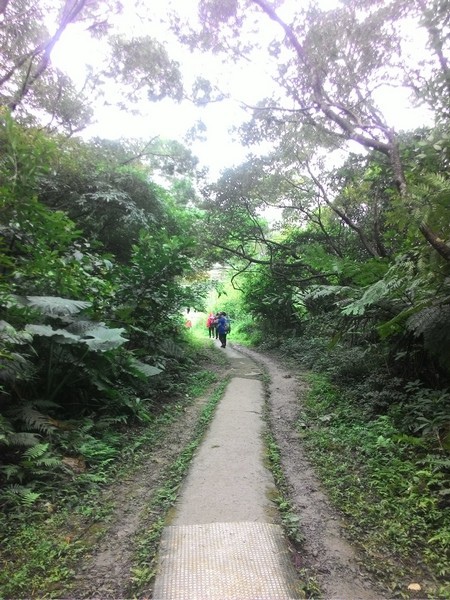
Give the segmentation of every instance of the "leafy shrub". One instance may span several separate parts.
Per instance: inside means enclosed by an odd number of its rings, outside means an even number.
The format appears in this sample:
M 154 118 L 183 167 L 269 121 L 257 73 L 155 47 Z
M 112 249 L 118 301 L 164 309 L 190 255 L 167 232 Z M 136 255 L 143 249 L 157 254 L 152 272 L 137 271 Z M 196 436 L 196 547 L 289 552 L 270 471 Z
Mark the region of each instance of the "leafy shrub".
M 301 337 L 289 337 L 281 341 L 280 346 L 280 351 L 284 356 L 291 357 L 302 367 L 308 369 L 315 369 L 327 355 L 329 351 L 329 343 L 324 337 L 309 337 L 303 336 Z
M 406 382 L 404 400 L 393 406 L 389 413 L 401 429 L 413 434 L 420 434 L 431 441 L 441 450 L 450 451 L 450 414 L 449 410 L 450 400 L 450 394 L 448 390 L 426 388 L 420 381 Z
M 359 346 L 347 347 L 343 345 L 337 345 L 319 361 L 318 367 L 329 375 L 334 382 L 344 384 L 349 384 L 360 381 L 368 376 L 376 370 L 380 360 L 377 350 L 373 347 L 364 347 Z
M 369 420 L 378 415 L 387 414 L 391 407 L 397 405 L 406 399 L 406 394 L 404 390 L 405 382 L 400 378 L 394 377 L 385 369 L 380 369 L 370 373 L 365 377 L 357 381 L 353 381 L 351 385 L 346 385 L 345 390 L 347 397 L 364 410 Z

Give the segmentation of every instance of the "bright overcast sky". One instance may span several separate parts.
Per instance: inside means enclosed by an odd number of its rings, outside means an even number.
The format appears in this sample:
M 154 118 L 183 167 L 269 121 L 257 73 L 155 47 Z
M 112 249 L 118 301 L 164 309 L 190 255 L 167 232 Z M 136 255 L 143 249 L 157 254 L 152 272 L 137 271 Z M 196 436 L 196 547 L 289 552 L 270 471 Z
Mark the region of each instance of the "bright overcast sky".
M 177 103 L 167 99 L 157 103 L 146 102 L 138 106 L 141 114 L 135 115 L 121 111 L 111 106 L 101 108 L 95 112 L 96 123 L 87 129 L 83 135 L 115 139 L 120 137 L 150 139 L 156 136 L 181 141 L 188 130 L 200 119 L 207 125 L 206 140 L 189 144 L 193 152 L 200 160 L 200 166 L 208 166 L 211 177 L 217 177 L 222 169 L 242 162 L 248 150 L 232 138 L 231 129 L 249 117 L 239 106 L 239 100 L 252 104 L 266 95 L 271 82 L 268 74 L 264 72 L 264 58 L 260 65 L 238 66 L 234 64 L 224 72 L 217 58 L 210 56 L 190 55 L 188 50 L 175 41 L 173 36 L 164 32 L 156 17 L 153 23 L 154 29 L 146 21 L 144 30 L 136 19 L 136 11 L 126 9 L 120 20 L 120 30 L 150 34 L 169 41 L 167 48 L 170 56 L 181 63 L 183 72 L 215 77 L 222 70 L 221 79 L 225 91 L 229 91 L 236 100 L 228 100 L 201 108 L 188 101 Z M 52 58 L 54 63 L 76 80 L 83 81 L 84 65 L 92 62 L 92 56 L 99 56 L 99 43 L 80 38 L 80 28 L 73 27 L 66 31 L 54 51 Z M 387 119 L 397 129 L 407 129 L 418 124 L 418 113 L 410 107 L 406 91 L 384 89 L 380 104 Z M 260 35 L 274 36 L 281 33 L 279 27 L 264 16 Z M 167 5 L 167 0 L 154 0 L 148 9 L 162 15 Z M 182 15 L 189 14 L 190 0 L 172 0 Z M 338 5 L 337 0 L 321 0 L 324 9 Z M 285 10 L 297 4 L 299 0 L 287 0 Z

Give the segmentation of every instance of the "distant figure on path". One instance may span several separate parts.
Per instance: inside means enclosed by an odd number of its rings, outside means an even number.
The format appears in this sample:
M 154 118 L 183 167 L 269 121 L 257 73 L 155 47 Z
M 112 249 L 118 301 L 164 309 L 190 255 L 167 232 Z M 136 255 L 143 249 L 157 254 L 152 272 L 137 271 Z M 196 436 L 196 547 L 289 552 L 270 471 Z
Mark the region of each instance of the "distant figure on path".
M 221 348 L 225 348 L 226 346 L 227 335 L 230 330 L 230 326 L 229 321 L 225 312 L 221 312 L 218 321 L 217 330 L 219 339 L 221 343 Z
M 185 325 L 185 326 L 188 330 L 192 328 L 192 322 L 190 319 L 186 320 Z
M 207 321 L 206 322 L 206 327 L 208 328 L 209 338 L 214 338 L 215 336 L 215 318 L 214 313 L 211 312 L 208 317 Z
M 214 317 L 215 338 L 216 339 L 218 339 L 219 336 L 218 331 L 218 323 L 220 316 L 221 312 L 217 312 Z

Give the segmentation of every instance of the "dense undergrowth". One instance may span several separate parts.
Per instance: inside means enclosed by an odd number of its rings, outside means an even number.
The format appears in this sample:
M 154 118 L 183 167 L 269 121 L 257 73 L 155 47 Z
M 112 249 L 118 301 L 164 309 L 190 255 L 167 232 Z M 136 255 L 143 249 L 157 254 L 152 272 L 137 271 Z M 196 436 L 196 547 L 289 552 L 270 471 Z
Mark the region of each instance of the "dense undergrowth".
M 113 430 L 109 427 L 86 428 L 80 420 L 79 429 L 84 444 L 89 444 L 95 458 L 78 470 L 45 472 L 36 484 L 40 497 L 28 506 L 22 502 L 10 507 L 0 518 L 0 529 L 3 534 L 0 558 L 2 565 L 0 576 L 0 598 L 53 597 L 73 575 L 76 562 L 90 550 L 104 532 L 115 505 L 114 499 L 105 500 L 104 493 L 113 482 L 131 475 L 163 440 L 168 426 L 180 418 L 188 404 L 204 393 L 215 388 L 217 378 L 213 370 L 203 370 L 201 365 L 215 359 L 203 345 L 192 340 L 186 348 L 186 369 L 178 374 L 177 381 L 171 388 L 171 394 L 162 398 L 158 409 L 143 423 L 134 421 Z M 182 472 L 178 468 L 176 480 L 168 473 L 167 486 L 175 487 Z M 176 462 L 185 468 L 192 453 L 192 447 L 183 460 Z M 203 430 L 200 424 L 197 429 L 197 439 Z M 200 418 L 202 424 L 211 410 Z M 167 502 L 159 510 L 167 510 Z M 154 511 L 157 499 L 153 503 Z
M 277 340 L 267 337 L 262 347 L 275 349 L 296 368 L 308 373 L 309 393 L 303 401 L 298 423 L 298 429 L 332 501 L 346 517 L 348 536 L 362 549 L 366 567 L 384 582 L 393 596 L 409 597 L 408 584 L 417 583 L 421 586 L 420 596 L 450 598 L 448 551 L 450 546 L 449 456 L 442 444 L 441 424 L 448 415 L 448 394 L 447 390 L 431 389 L 418 381 L 409 382 L 386 372 L 373 355 L 359 347 L 349 347 L 341 344 L 331 349 L 325 338 L 311 336 Z
M 196 218 L 194 210 L 186 210 L 173 194 L 152 182 L 152 168 L 141 163 L 130 166 L 124 156 L 128 150 L 121 143 L 70 141 L 16 121 L 4 111 L 0 117 L 0 195 L 2 239 L 0 249 L 0 507 L 6 512 L 29 510 L 43 502 L 54 503 L 60 482 L 70 480 L 75 472 L 88 488 L 94 475 L 88 470 L 114 462 L 120 451 L 123 430 L 132 423 L 151 424 L 160 411 L 161 398 L 179 393 L 185 373 L 193 367 L 182 325 L 181 311 L 191 303 L 203 285 L 189 280 L 197 263 L 191 227 Z

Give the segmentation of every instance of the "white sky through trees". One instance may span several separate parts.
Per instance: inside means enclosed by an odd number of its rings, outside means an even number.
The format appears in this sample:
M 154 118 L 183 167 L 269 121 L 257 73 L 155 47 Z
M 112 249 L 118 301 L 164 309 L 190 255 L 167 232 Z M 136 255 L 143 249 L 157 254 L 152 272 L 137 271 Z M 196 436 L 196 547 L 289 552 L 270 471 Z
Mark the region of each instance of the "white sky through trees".
M 167 99 L 157 102 L 144 101 L 136 105 L 130 104 L 130 110 L 120 111 L 113 105 L 114 88 L 104 98 L 106 104 L 95 109 L 95 123 L 87 128 L 83 136 L 116 139 L 122 137 L 148 140 L 156 136 L 180 141 L 199 119 L 206 124 L 207 130 L 202 139 L 186 143 L 200 160 L 200 167 L 208 166 L 211 177 L 216 178 L 222 169 L 244 162 L 249 149 L 242 146 L 230 129 L 249 119 L 251 113 L 243 111 L 241 102 L 251 105 L 269 95 L 268 90 L 273 84 L 266 70 L 266 57 L 261 54 L 251 63 L 225 65 L 218 57 L 192 52 L 180 44 L 162 23 L 167 7 L 172 7 L 183 16 L 194 19 L 197 3 L 190 0 L 158 0 L 151 2 L 146 15 L 135 9 L 135 0 L 127 0 L 123 14 L 115 23 L 119 33 L 131 36 L 146 34 L 151 35 L 165 44 L 170 57 L 179 62 L 188 89 L 196 76 L 203 76 L 217 82 L 218 87 L 230 94 L 231 98 L 202 107 L 195 106 L 193 102 L 186 100 L 180 103 Z M 86 64 L 95 65 L 102 57 L 101 42 L 92 41 L 82 30 L 80 26 L 72 26 L 64 34 L 53 53 L 52 59 L 56 66 L 65 71 L 76 81 L 83 82 Z M 428 119 L 426 112 L 411 107 L 408 91 L 402 88 L 379 89 L 377 100 L 388 122 L 398 130 L 416 127 Z M 282 39 L 281 28 L 261 13 L 261 36 L 271 40 L 275 35 Z M 287 0 L 277 12 L 286 20 L 298 4 L 298 0 Z M 340 5 L 338 0 L 320 0 L 319 5 L 326 10 Z M 411 37 L 417 38 L 417 30 Z

